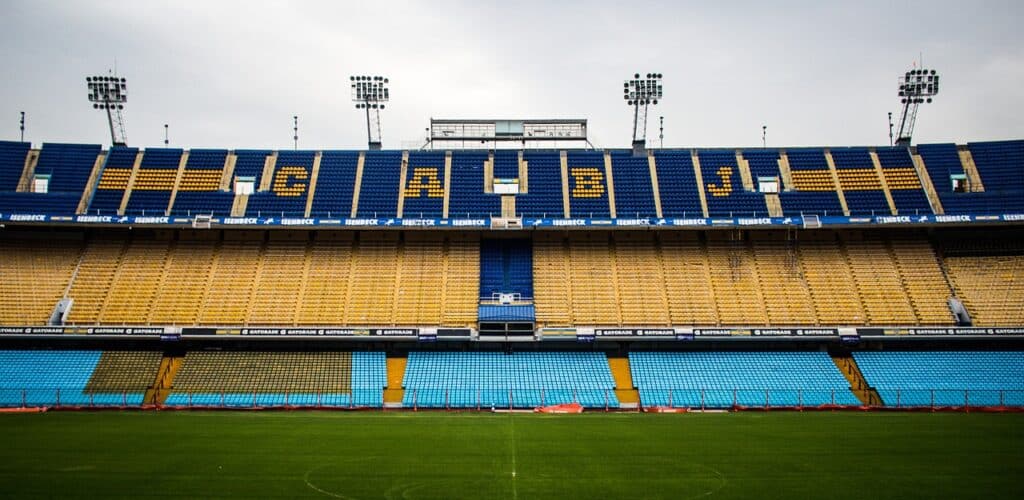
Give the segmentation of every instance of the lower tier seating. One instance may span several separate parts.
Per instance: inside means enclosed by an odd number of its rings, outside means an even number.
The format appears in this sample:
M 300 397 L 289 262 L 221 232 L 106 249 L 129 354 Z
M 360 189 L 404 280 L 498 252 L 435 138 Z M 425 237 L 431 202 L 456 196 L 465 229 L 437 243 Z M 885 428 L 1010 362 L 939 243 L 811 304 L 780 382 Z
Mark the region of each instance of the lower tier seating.
M 164 404 L 170 406 L 205 406 L 250 407 L 294 406 L 377 407 L 383 406 L 383 390 L 386 385 L 385 357 L 383 352 L 232 352 L 200 351 L 188 353 L 174 380 L 172 390 Z
M 410 352 L 403 382 L 404 391 L 403 406 L 425 408 L 527 408 L 576 402 L 586 407 L 602 408 L 620 406 L 613 390 L 615 386 L 605 353 L 543 352 L 520 352 L 508 353 L 486 352 Z
M 821 352 L 634 352 L 629 355 L 633 381 L 639 390 L 641 402 L 644 406 L 664 406 L 694 408 L 725 408 L 737 406 L 758 407 L 786 407 L 834 405 L 860 405 L 859 401 L 849 389 L 849 384 L 833 363 L 827 353 Z
M 146 388 L 153 383 L 160 363 L 161 354 L 157 352 L 84 351 L 68 350 L 46 351 L 24 350 L 0 350 L 0 406 L 9 407 L 36 406 L 141 406 Z
M 1024 352 L 855 352 L 853 356 L 868 383 L 877 390 L 884 404 L 891 407 L 939 406 L 1024 406 Z

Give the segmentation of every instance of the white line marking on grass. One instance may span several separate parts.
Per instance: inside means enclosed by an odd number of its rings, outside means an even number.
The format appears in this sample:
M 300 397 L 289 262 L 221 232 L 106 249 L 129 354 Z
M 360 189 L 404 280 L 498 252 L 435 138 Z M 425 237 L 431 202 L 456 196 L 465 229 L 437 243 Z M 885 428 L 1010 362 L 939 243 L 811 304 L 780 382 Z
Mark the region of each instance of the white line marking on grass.
M 517 474 L 516 467 L 517 457 L 515 442 L 515 429 L 514 427 L 515 417 L 510 415 L 510 444 L 512 459 L 512 470 L 511 474 L 512 478 L 513 496 L 514 500 L 518 500 L 517 485 Z
M 307 487 L 323 495 L 344 500 L 357 500 L 350 497 L 322 489 L 313 484 L 310 480 L 310 474 L 327 466 L 329 464 L 322 464 L 308 470 L 303 476 L 303 480 Z
M 699 467 L 710 471 L 721 480 L 717 488 L 692 496 L 686 498 L 685 500 L 691 500 L 699 498 L 711 496 L 721 490 L 728 484 L 728 478 L 718 470 L 703 464 L 695 463 L 693 464 Z

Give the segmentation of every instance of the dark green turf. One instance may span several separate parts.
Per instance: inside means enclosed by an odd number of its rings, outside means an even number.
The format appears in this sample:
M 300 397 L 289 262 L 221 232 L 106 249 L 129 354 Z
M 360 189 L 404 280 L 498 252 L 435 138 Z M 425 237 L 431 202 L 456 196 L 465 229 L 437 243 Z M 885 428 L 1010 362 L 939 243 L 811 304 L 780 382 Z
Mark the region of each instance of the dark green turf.
M 0 497 L 124 497 L 167 496 L 198 498 L 222 497 L 421 498 L 590 498 L 957 498 L 1024 497 L 1024 415 L 978 414 L 757 413 L 685 415 L 599 414 L 564 416 L 420 413 L 242 412 L 104 412 L 92 413 L 54 412 L 30 415 L 0 415 Z

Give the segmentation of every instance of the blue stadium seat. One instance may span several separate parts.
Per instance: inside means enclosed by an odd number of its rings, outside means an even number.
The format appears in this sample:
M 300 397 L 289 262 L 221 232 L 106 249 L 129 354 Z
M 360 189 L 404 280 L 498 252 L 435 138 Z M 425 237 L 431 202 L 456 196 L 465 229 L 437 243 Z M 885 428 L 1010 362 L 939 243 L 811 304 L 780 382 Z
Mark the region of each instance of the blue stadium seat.
M 615 192 L 616 212 L 617 218 L 639 218 L 656 217 L 656 212 L 649 163 L 647 157 L 634 157 L 629 151 L 616 151 L 611 153 L 613 182 Z
M 0 351 L 0 407 L 45 406 L 140 406 L 145 395 L 140 392 L 114 393 L 85 393 L 86 387 L 101 357 L 102 351 L 25 351 Z
M 516 196 L 516 210 L 522 216 L 543 217 L 541 216 L 560 218 L 564 216 L 561 170 L 559 153 L 552 151 L 526 151 L 523 158 L 527 163 L 527 175 L 528 194 Z
M 125 214 L 154 215 L 162 215 L 166 212 L 173 190 L 173 186 L 183 151 L 179 149 L 155 149 L 151 148 L 144 151 L 143 159 L 125 210 Z
M 395 151 L 366 151 L 357 213 L 358 217 L 395 217 L 397 213 L 398 192 L 400 188 L 401 152 Z
M 849 384 L 825 352 L 632 352 L 629 356 L 634 385 L 638 388 L 642 405 L 650 407 L 655 406 L 721 408 L 737 406 L 756 407 L 786 407 L 836 405 L 859 405 L 860 403 L 849 389 Z
M 24 142 L 0 141 L 0 192 L 11 192 L 16 191 L 25 166 L 25 162 L 30 148 L 30 143 Z
M 445 181 L 445 153 L 440 151 L 417 151 L 409 153 L 409 162 L 407 168 L 403 214 L 403 218 L 440 218 L 443 213 L 444 187 Z M 482 173 L 481 175 L 481 193 L 482 191 Z
M 585 407 L 600 408 L 619 406 L 614 390 L 615 385 L 604 353 L 588 352 L 514 352 L 509 354 L 496 352 L 415 352 L 410 352 L 403 383 L 404 391 L 403 406 L 426 408 L 511 408 L 524 408 L 577 402 Z
M 323 151 L 312 208 L 311 215 L 322 217 L 350 217 L 359 151 Z
M 501 214 L 501 202 L 500 195 L 484 193 L 484 163 L 488 158 L 488 153 L 476 151 L 455 151 L 452 155 L 452 166 L 449 202 L 449 218 L 475 218 L 497 216 Z M 500 177 L 495 166 L 495 177 L 518 179 L 517 153 L 513 151 L 516 155 L 511 158 L 516 169 L 507 168 L 505 174 L 511 174 L 511 177 Z M 508 151 L 495 151 L 496 165 L 499 157 L 508 157 Z
M 969 406 L 1024 406 L 1024 352 L 1010 352 L 871 351 L 853 353 L 854 359 L 869 385 L 877 390 L 885 406 L 894 407 Z
M 691 153 L 687 151 L 656 150 L 654 154 L 656 161 L 656 167 L 663 217 L 702 217 L 703 215 Z
M 482 299 L 491 299 L 494 293 L 518 293 L 524 299 L 533 297 L 532 262 L 532 240 L 526 239 L 485 239 L 481 241 L 480 273 L 480 295 Z

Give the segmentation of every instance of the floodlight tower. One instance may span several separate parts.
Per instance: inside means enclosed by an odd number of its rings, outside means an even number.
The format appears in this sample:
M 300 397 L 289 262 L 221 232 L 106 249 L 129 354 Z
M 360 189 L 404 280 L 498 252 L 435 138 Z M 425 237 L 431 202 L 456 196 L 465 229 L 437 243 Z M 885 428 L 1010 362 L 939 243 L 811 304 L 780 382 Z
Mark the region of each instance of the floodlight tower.
M 389 99 L 388 78 L 380 76 L 350 76 L 352 101 L 355 102 L 356 109 L 366 109 L 368 144 L 370 150 L 381 150 L 381 135 L 380 110 L 384 110 L 385 104 Z
M 898 94 L 901 99 L 903 106 L 896 142 L 897 146 L 909 146 L 916 120 L 919 105 L 923 103 L 931 103 L 939 88 L 939 76 L 935 70 L 919 69 L 912 69 L 899 79 L 899 89 Z
M 115 76 L 93 76 L 86 79 L 89 91 L 88 98 L 93 104 L 93 108 L 106 111 L 113 146 L 126 146 L 126 140 L 125 124 L 122 112 L 127 99 L 126 79 Z
M 633 137 L 632 142 L 634 155 L 643 155 L 646 148 L 646 126 L 648 106 L 657 105 L 663 94 L 662 89 L 662 73 L 647 73 L 644 78 L 637 72 L 633 78 L 624 82 L 624 99 L 627 105 L 634 107 Z

